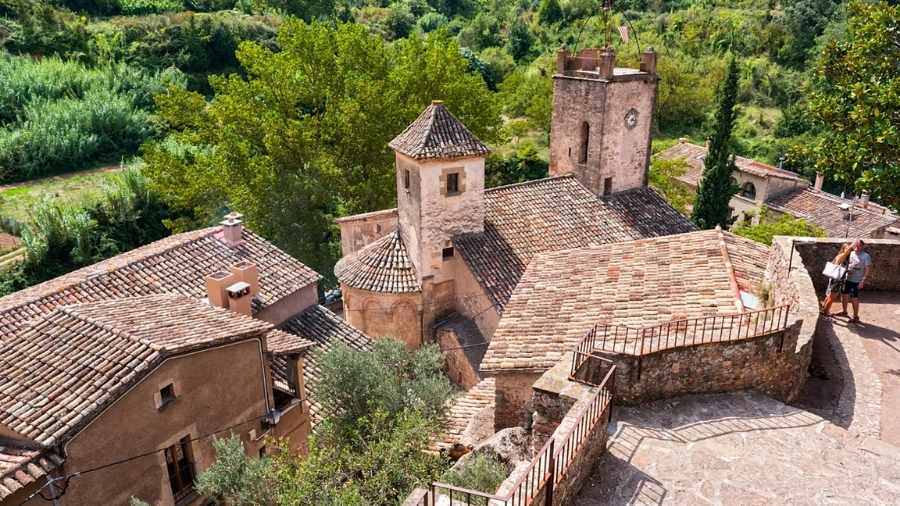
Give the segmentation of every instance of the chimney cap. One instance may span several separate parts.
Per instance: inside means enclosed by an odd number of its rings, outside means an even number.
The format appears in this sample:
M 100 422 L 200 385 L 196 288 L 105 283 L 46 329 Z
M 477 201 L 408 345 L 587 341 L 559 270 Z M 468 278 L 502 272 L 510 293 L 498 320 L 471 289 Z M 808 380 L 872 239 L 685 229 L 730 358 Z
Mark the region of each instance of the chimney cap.
M 249 284 L 243 281 L 239 281 L 231 285 L 226 288 L 229 298 L 239 298 L 249 294 L 251 288 Z
M 432 100 L 431 103 L 433 105 L 441 105 L 445 102 L 442 100 Z

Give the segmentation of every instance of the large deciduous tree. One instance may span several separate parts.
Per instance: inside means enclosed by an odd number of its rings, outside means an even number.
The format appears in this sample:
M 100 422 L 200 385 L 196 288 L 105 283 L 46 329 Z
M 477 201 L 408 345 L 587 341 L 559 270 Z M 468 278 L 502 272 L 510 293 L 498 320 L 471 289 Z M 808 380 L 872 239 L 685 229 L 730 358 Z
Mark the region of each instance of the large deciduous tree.
M 727 227 L 732 221 L 729 203 L 731 198 L 739 189 L 734 182 L 732 174 L 736 169 L 731 145 L 733 128 L 737 112 L 736 105 L 738 86 L 738 67 L 733 55 L 729 62 L 726 77 L 719 91 L 714 130 L 704 162 L 704 166 L 691 219 L 699 228 L 708 229 L 718 226 Z
M 172 224 L 177 230 L 212 222 L 225 206 L 241 211 L 250 227 L 328 276 L 336 254 L 332 216 L 388 208 L 395 201 L 394 156 L 386 144 L 401 131 L 434 99 L 443 99 L 451 111 L 477 135 L 488 143 L 496 140 L 500 119 L 491 95 L 480 76 L 471 72 L 456 43 L 441 32 L 388 44 L 359 25 L 288 21 L 279 29 L 277 52 L 252 42 L 242 43 L 236 55 L 245 74 L 210 78 L 214 94 L 210 101 L 195 93 L 174 89 L 158 98 L 161 119 L 174 131 L 166 140 L 145 148 L 146 172 L 176 207 L 194 212 L 195 221 Z
M 849 16 L 846 35 L 843 40 L 833 41 L 826 46 L 819 58 L 809 99 L 809 115 L 818 134 L 810 147 L 798 146 L 797 150 L 815 161 L 816 168 L 851 190 L 870 192 L 876 200 L 900 210 L 900 62 L 900 5 L 891 5 L 883 1 L 854 1 L 849 6 Z

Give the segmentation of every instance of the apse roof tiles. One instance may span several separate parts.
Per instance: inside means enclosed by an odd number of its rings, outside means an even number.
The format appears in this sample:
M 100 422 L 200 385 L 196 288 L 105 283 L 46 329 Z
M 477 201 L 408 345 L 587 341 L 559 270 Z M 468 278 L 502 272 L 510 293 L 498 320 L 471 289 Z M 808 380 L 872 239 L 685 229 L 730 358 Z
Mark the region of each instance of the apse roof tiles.
M 401 238 L 399 231 L 394 231 L 380 238 L 358 251 L 343 258 L 335 265 L 334 272 L 340 282 L 354 288 L 383 293 L 404 293 L 421 291 L 421 286 L 405 245 Z

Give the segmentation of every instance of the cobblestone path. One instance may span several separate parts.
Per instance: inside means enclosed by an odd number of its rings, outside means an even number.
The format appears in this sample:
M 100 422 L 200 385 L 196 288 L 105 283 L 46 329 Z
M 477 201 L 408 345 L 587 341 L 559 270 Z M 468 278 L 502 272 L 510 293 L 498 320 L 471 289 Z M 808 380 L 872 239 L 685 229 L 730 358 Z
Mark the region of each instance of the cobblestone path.
M 609 452 L 599 460 L 576 501 L 577 506 L 643 504 L 798 504 L 900 504 L 900 456 L 897 449 L 872 438 L 857 436 L 810 412 L 784 404 L 758 393 L 739 393 L 690 396 L 646 404 L 635 408 L 617 408 L 614 423 L 610 425 Z

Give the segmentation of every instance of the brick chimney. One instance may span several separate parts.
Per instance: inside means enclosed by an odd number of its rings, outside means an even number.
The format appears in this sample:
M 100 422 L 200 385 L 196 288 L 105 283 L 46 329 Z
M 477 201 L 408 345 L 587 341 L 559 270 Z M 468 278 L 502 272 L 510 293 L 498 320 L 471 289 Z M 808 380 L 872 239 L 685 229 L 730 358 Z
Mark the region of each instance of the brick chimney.
M 816 177 L 814 187 L 817 190 L 822 190 L 825 178 L 824 173 L 817 171 L 816 173 Z
M 223 308 L 228 308 L 228 301 L 226 291 L 227 286 L 231 283 L 231 274 L 225 271 L 217 271 L 205 277 L 208 301 L 212 306 Z
M 599 77 L 602 79 L 609 79 L 613 77 L 615 65 L 615 49 L 608 47 L 604 47 L 600 53 L 598 64 Z
M 259 291 L 259 276 L 257 266 L 251 262 L 247 261 L 241 261 L 231 266 L 230 270 L 235 279 L 247 283 L 250 287 L 250 293 L 251 297 L 255 297 Z
M 230 246 L 233 247 L 239 246 L 242 242 L 242 234 L 243 230 L 242 219 L 242 214 L 235 212 L 233 212 L 226 215 L 224 219 L 220 224 L 222 227 L 224 241 Z
M 860 197 L 860 204 L 862 208 L 867 209 L 869 205 L 870 200 L 870 196 L 868 192 L 863 192 Z
M 251 288 L 249 284 L 243 281 L 237 281 L 226 288 L 228 299 L 228 308 L 233 311 L 248 316 L 252 316 L 252 309 L 251 302 L 253 297 L 251 294 Z
M 641 54 L 641 57 L 639 69 L 643 72 L 650 74 L 656 74 L 657 56 L 652 46 Z

